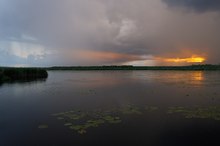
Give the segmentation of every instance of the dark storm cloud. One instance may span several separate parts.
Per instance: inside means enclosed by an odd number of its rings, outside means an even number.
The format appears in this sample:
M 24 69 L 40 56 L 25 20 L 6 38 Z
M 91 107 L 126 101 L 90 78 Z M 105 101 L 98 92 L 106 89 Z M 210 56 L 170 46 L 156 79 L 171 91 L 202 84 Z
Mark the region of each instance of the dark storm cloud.
M 20 0 L 19 2 L 15 0 L 0 0 L 3 3 L 0 15 L 1 39 L 12 41 L 16 40 L 25 42 L 30 41 L 21 36 L 26 35 L 36 38 L 36 42 L 52 48 L 60 48 L 64 50 L 71 49 L 88 49 L 103 50 L 124 53 L 134 53 L 139 54 L 144 53 L 147 46 L 146 44 L 147 40 L 143 40 L 144 34 L 139 33 L 139 29 L 143 29 L 143 25 L 138 28 L 140 24 L 139 20 L 143 14 L 147 2 L 140 0 L 138 0 L 139 6 L 143 5 L 140 11 L 129 11 L 132 9 L 136 9 L 134 6 L 136 2 L 130 1 L 106 1 L 92 0 L 94 1 L 86 0 L 74 0 L 76 1 L 68 0 L 61 1 L 59 0 Z
M 184 3 L 180 0 L 179 2 L 166 0 L 79 0 L 0 0 L 0 39 L 1 61 L 13 56 L 17 56 L 24 60 L 28 60 L 33 64 L 51 65 L 62 64 L 74 65 L 89 64 L 102 64 L 132 61 L 129 55 L 138 55 L 133 59 L 141 58 L 148 55 L 157 56 L 169 55 L 181 53 L 184 48 L 190 49 L 193 52 L 209 53 L 210 63 L 220 62 L 218 57 L 220 45 L 218 38 L 220 38 L 220 32 L 219 28 L 220 22 L 219 12 L 209 12 L 199 13 L 178 11 L 178 9 L 172 9 L 165 4 L 178 6 L 180 5 L 186 7 L 204 10 L 206 8 L 197 8 L 196 1 L 191 5 L 188 4 L 190 1 Z M 89 60 L 87 58 L 88 55 L 77 57 L 80 51 L 100 52 L 105 58 Z M 207 6 L 206 10 L 211 10 L 211 1 Z M 122 58 L 108 57 L 114 54 Z M 199 6 L 202 7 L 202 0 Z M 25 62 L 17 60 L 23 64 Z M 104 55 L 105 51 L 107 55 Z
M 166 3 L 171 6 L 180 6 L 192 9 L 196 11 L 202 12 L 209 11 L 219 11 L 220 9 L 220 1 L 218 0 L 162 0 Z

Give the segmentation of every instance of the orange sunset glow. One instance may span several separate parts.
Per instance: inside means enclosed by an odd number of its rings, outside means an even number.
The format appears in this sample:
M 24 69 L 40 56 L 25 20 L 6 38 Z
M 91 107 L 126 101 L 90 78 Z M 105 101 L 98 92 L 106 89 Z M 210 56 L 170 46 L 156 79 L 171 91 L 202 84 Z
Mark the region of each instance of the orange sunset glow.
M 203 53 L 197 53 L 201 55 L 189 55 L 191 54 L 195 54 L 191 51 L 187 50 L 185 50 L 178 54 L 172 54 L 172 56 L 183 56 L 181 57 L 164 57 L 167 55 L 161 56 L 163 57 L 149 56 L 139 55 L 122 53 L 118 53 L 107 51 L 96 51 L 85 50 L 81 51 L 76 52 L 78 53 L 73 53 L 74 55 L 76 54 L 78 55 L 73 57 L 79 57 L 83 59 L 83 58 L 91 62 L 95 62 L 93 61 L 99 62 L 104 60 L 111 61 L 119 61 L 119 64 L 132 65 L 141 66 L 146 65 L 153 66 L 162 64 L 165 65 L 185 65 L 189 63 L 204 63 L 206 60 L 207 62 L 207 55 L 206 55 Z
M 182 63 L 201 63 L 205 61 L 206 59 L 203 57 L 192 57 L 188 58 L 168 58 L 163 60 L 167 62 Z

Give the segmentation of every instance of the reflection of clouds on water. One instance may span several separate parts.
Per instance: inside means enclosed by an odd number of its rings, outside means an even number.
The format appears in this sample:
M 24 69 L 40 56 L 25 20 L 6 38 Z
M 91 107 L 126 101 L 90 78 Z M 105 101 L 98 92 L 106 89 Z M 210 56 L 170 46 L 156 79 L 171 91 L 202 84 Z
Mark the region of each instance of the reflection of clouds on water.
M 131 140 L 136 136 L 138 141 L 145 137 L 152 136 L 152 133 L 156 134 L 158 139 L 169 135 L 170 131 L 179 131 L 171 135 L 169 140 L 172 141 L 175 135 L 179 135 L 183 136 L 181 142 L 188 138 L 195 138 L 186 136 L 199 128 L 204 131 L 203 136 L 206 137 L 210 135 L 210 131 L 216 133 L 220 131 L 219 121 L 213 121 L 220 119 L 220 107 L 218 107 L 220 101 L 219 78 L 220 72 L 177 71 L 105 71 L 83 71 L 79 72 L 75 71 L 71 71 L 67 72 L 63 71 L 49 71 L 49 76 L 46 82 L 21 85 L 10 84 L 0 87 L 0 110 L 2 114 L 1 120 L 4 124 L 6 131 L 1 130 L 3 136 L 7 131 L 9 139 L 13 138 L 10 136 L 11 129 L 19 141 L 21 136 L 26 142 L 27 138 L 22 135 L 27 135 L 33 137 L 33 141 L 37 138 L 41 140 L 50 139 L 50 136 L 54 137 L 55 142 L 60 141 L 59 145 L 63 145 L 64 141 L 75 143 L 80 134 L 87 133 L 81 138 L 83 145 L 90 145 L 84 143 L 86 137 L 88 136 L 90 140 L 100 141 L 100 135 L 105 141 L 101 145 L 105 145 L 107 140 L 113 140 L 116 142 L 121 139 L 121 135 L 125 135 L 124 141 Z M 105 139 L 110 133 L 117 138 L 113 138 Z M 49 115 L 55 113 L 60 113 L 56 118 Z M 196 83 L 200 87 L 193 88 Z M 74 137 L 69 138 L 69 134 Z M 173 114 L 167 114 L 168 111 Z M 127 145 L 121 143 L 118 145 Z M 43 130 L 46 133 L 42 134 Z M 184 119 L 186 117 L 191 119 Z
M 41 85 L 44 85 L 46 83 L 46 79 L 39 79 L 41 80 L 26 81 L 22 81 L 5 83 L 1 85 L 0 84 L 0 89 L 2 89 L 1 92 L 5 92 L 6 94 L 10 94 L 14 96 L 25 95 L 23 94 L 28 95 L 29 93 L 29 91 L 31 91 L 35 93 L 33 94 L 37 94 L 43 91 L 44 90 L 44 86 Z M 11 91 L 8 91 L 9 90 Z
M 122 83 L 122 81 L 121 74 L 116 72 L 105 71 L 93 72 L 95 71 L 88 72 L 90 71 L 78 71 L 80 72 L 74 71 L 75 72 L 70 71 L 68 72 L 61 72 L 65 74 L 64 76 L 65 76 L 63 80 L 62 81 L 58 80 L 57 82 L 61 82 L 65 81 L 65 84 L 67 84 L 72 87 L 76 85 L 80 87 L 80 86 L 84 88 L 93 88 L 105 86 L 114 86 L 114 85 Z M 57 78 L 60 78 L 59 73 L 55 72 L 48 72 L 52 74 L 52 78 L 56 80 L 56 75 L 59 75 L 58 76 Z
M 80 86 L 88 88 L 99 88 L 104 86 L 107 87 L 112 87 L 121 85 L 125 85 L 131 83 L 138 82 L 142 82 L 154 84 L 163 83 L 168 84 L 172 84 L 180 86 L 197 87 L 205 86 L 220 85 L 220 72 L 216 71 L 212 72 L 213 71 L 112 71 L 86 72 L 73 72 L 69 71 L 71 72 L 65 72 L 65 79 L 64 77 L 65 84 L 69 84 L 69 86 L 75 85 Z M 51 73 L 54 80 L 56 77 L 56 73 L 52 72 Z M 62 82 L 60 81 L 58 80 L 58 82 Z

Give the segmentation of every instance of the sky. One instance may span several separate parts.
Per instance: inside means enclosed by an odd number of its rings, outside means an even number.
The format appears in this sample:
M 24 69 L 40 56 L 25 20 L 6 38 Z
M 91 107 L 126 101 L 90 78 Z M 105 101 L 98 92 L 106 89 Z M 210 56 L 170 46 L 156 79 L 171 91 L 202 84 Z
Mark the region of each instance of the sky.
M 220 64 L 220 28 L 220 0 L 18 0 L 0 0 L 0 66 L 67 66 L 110 65 L 176 65 L 209 64 Z

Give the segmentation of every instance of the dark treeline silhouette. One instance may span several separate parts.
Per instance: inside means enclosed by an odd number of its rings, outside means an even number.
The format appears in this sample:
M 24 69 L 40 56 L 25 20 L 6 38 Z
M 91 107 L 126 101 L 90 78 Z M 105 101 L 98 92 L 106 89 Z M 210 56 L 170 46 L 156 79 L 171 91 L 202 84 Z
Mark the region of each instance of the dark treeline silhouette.
M 132 66 L 128 65 L 124 66 L 58 66 L 46 68 L 16 68 L 4 67 L 0 67 L 0 83 L 4 82 L 23 81 L 34 80 L 47 78 L 48 76 L 48 74 L 46 70 L 77 70 L 81 71 L 98 70 L 171 70 L 190 71 L 205 71 L 220 70 L 220 65 L 210 65 L 206 64 L 208 65 L 201 65 L 181 66 Z
M 5 67 L 1 67 L 0 70 L 0 82 L 5 82 L 22 81 L 27 81 L 32 80 L 43 79 L 48 77 L 48 73 L 47 73 L 46 69 L 38 68 L 13 68 Z
M 46 69 L 49 70 L 182 70 L 182 71 L 186 70 L 190 71 L 191 70 L 201 70 L 199 71 L 208 70 L 220 70 L 220 65 L 192 65 L 190 66 L 56 66 L 48 68 Z

